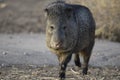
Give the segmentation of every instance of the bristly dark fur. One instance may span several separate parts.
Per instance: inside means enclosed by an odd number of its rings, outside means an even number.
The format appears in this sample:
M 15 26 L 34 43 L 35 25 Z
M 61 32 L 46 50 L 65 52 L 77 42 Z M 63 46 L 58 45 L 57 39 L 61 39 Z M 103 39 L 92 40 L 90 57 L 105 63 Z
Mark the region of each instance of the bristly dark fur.
M 57 1 L 56 1 L 52 3 L 48 4 L 49 5 L 45 8 L 46 12 L 49 8 L 49 15 L 53 16 L 51 15 L 54 13 L 55 14 L 59 14 L 57 15 L 61 14 L 62 11 L 58 11 L 62 8 L 61 7 L 65 6 L 65 2 L 60 0 L 59 0 Z M 59 6 L 58 7 L 58 5 L 59 5 Z

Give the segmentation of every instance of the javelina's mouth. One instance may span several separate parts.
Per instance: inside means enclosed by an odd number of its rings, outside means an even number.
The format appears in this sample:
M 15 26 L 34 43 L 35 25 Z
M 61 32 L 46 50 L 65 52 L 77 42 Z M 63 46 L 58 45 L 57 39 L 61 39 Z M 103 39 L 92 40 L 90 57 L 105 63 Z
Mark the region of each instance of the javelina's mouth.
M 58 43 L 53 43 L 51 44 L 51 48 L 55 49 L 56 50 L 62 49 L 63 45 L 62 46 L 62 42 L 56 42 Z
M 57 44 L 54 48 L 53 46 L 53 49 L 58 50 L 62 49 L 62 48 L 61 44 Z

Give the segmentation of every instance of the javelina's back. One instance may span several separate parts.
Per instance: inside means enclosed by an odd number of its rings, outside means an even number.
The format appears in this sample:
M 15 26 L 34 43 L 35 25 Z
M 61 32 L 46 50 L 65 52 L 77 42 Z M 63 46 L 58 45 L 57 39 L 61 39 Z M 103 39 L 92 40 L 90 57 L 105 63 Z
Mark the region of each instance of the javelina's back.
M 76 46 L 74 50 L 76 51 L 80 51 L 86 47 L 88 47 L 91 42 L 94 43 L 95 35 L 95 22 L 93 18 L 92 14 L 88 8 L 84 6 L 78 5 L 70 5 L 74 8 L 76 23 L 77 21 L 77 27 L 79 27 L 78 30 L 78 40 L 76 41 L 78 41 Z

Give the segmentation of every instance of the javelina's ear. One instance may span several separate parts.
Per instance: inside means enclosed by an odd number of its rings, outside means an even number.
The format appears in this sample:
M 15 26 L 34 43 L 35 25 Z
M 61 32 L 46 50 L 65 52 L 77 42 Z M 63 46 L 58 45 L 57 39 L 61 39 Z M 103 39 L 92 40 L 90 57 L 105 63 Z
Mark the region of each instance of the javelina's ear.
M 44 10 L 45 13 L 45 17 L 47 17 L 48 13 L 48 9 L 46 7 Z
M 73 13 L 73 8 L 71 7 L 66 7 L 65 11 L 69 19 L 72 15 Z
M 43 10 L 46 12 L 48 12 L 48 9 L 46 8 Z

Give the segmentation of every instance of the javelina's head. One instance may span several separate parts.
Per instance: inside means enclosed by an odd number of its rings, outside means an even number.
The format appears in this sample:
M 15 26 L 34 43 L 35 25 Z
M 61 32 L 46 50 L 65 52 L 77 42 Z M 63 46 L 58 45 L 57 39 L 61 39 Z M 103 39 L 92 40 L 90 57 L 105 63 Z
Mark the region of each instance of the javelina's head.
M 77 39 L 77 28 L 75 19 L 74 12 L 73 8 L 69 5 L 63 2 L 59 1 L 58 2 L 54 2 L 48 5 L 45 10 L 46 20 L 46 38 L 47 46 L 51 49 L 56 51 L 56 50 L 60 52 L 60 51 L 63 52 L 69 51 L 73 49 L 75 47 Z

